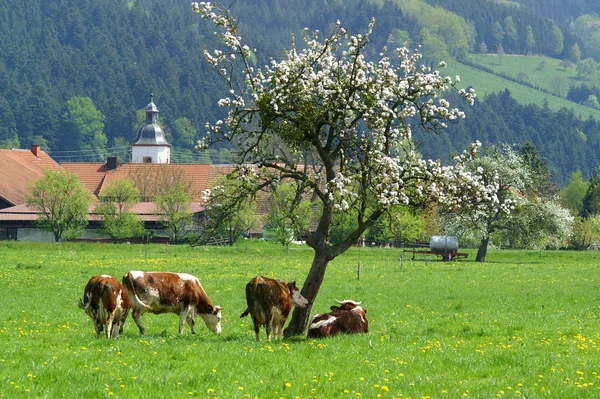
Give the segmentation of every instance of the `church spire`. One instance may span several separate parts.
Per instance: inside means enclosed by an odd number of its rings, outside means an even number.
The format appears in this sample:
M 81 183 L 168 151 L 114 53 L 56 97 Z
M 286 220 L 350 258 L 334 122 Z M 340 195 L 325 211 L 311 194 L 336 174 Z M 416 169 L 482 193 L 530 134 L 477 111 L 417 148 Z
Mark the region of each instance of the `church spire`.
M 154 102 L 154 95 L 151 93 L 151 100 L 146 109 L 146 123 L 138 131 L 137 139 L 132 145 L 132 163 L 170 163 L 170 149 L 171 145 L 166 141 L 165 135 L 162 129 L 158 124 L 158 115 L 159 111 Z

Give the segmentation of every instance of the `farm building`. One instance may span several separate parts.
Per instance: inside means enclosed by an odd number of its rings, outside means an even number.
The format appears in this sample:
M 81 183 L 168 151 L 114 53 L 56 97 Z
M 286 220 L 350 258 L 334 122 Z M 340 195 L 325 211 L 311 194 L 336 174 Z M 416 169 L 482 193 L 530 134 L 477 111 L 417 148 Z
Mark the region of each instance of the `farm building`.
M 192 210 L 195 220 L 199 220 L 203 211 L 202 202 L 202 192 L 216 183 L 220 177 L 232 171 L 233 165 L 187 164 L 174 164 L 170 162 L 170 145 L 166 140 L 163 131 L 157 123 L 158 109 L 152 99 L 146 108 L 146 123 L 139 129 L 136 141 L 131 145 L 132 163 L 119 163 L 116 157 L 108 157 L 106 162 L 66 162 L 59 164 L 37 146 L 32 146 L 30 150 L 0 150 L 0 171 L 6 177 L 0 180 L 0 240 L 54 241 L 53 235 L 37 228 L 35 221 L 39 215 L 25 204 L 30 185 L 43 176 L 45 169 L 57 170 L 62 169 L 75 174 L 83 185 L 98 199 L 109 184 L 121 179 L 130 178 L 140 190 L 141 202 L 135 205 L 132 210 L 144 221 L 145 228 L 154 231 L 154 236 L 165 236 L 161 222 L 162 216 L 156 213 L 156 207 L 151 201 L 161 190 L 177 180 L 183 181 L 192 196 Z M 258 197 L 257 215 L 257 224 L 249 233 L 259 237 L 262 233 L 262 215 L 269 211 L 269 198 L 261 193 Z M 89 225 L 81 239 L 98 239 L 102 237 L 97 232 L 101 222 L 100 217 L 94 213 L 95 205 L 91 205 L 89 213 Z

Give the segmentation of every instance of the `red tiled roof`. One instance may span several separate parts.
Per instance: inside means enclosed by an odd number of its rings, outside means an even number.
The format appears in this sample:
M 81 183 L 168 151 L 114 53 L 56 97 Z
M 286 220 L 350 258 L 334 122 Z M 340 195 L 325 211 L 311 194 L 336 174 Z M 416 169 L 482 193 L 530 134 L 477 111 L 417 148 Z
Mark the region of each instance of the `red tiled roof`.
M 112 182 L 128 177 L 135 180 L 140 179 L 148 184 L 150 192 L 146 193 L 148 196 L 152 196 L 152 190 L 156 190 L 156 185 L 160 183 L 160 179 L 169 177 L 166 174 L 177 175 L 181 175 L 185 183 L 190 185 L 194 201 L 199 201 L 201 197 L 201 192 L 208 188 L 209 175 L 211 166 L 208 164 L 154 164 L 132 163 L 122 163 L 117 165 L 116 169 L 108 170 L 105 163 L 63 163 L 62 167 L 66 170 L 70 171 L 78 175 L 80 182 L 96 196 L 101 195 L 104 188 Z
M 60 165 L 66 170 L 76 174 L 78 177 L 80 182 L 91 192 L 96 195 L 99 190 L 102 181 L 106 172 L 106 165 L 103 163 L 69 163 L 65 162 Z
M 25 203 L 26 198 L 29 193 L 28 185 L 35 183 L 39 178 L 43 176 L 45 169 L 60 170 L 60 165 L 44 152 L 38 149 L 37 157 L 31 150 L 15 149 L 0 149 L 0 195 L 8 202 L 17 205 Z

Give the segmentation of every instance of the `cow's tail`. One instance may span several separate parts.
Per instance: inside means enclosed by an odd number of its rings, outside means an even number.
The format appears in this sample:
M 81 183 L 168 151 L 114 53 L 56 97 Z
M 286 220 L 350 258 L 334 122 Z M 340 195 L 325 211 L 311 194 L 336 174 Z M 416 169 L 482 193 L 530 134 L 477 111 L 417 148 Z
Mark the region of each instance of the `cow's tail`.
M 85 302 L 81 299 L 79 299 L 78 306 L 81 309 L 86 310 L 89 306 L 89 302 L 87 303 L 83 303 Z
M 127 290 L 128 286 L 130 290 L 133 295 L 135 303 L 140 305 L 147 310 L 151 310 L 151 308 L 142 301 L 140 299 L 137 294 L 135 290 L 135 286 L 131 275 L 131 272 L 128 272 L 123 278 L 123 284 Z
M 240 316 L 240 318 L 246 317 L 249 313 L 249 309 L 247 308 Z

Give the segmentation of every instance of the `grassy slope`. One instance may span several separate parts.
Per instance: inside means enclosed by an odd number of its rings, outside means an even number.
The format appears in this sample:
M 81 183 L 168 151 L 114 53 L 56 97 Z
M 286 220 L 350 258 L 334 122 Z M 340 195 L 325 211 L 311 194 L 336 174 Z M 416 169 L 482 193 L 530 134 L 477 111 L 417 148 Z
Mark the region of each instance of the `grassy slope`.
M 441 72 L 452 76 L 457 75 L 461 76 L 461 85 L 474 87 L 478 95 L 485 97 L 487 94 L 508 89 L 516 100 L 523 104 L 533 104 L 542 105 L 546 100 L 550 109 L 557 110 L 562 108 L 573 109 L 576 114 L 585 119 L 591 115 L 596 119 L 600 119 L 600 111 L 576 104 L 563 98 L 520 84 L 504 78 L 458 62 L 453 62 Z M 478 55 L 473 57 L 473 62 L 477 63 L 498 72 L 515 78 L 519 72 L 525 72 L 529 77 L 528 82 L 534 85 L 550 89 L 552 77 L 558 74 L 563 74 L 569 85 L 582 83 L 577 79 L 572 67 L 565 72 L 558 66 L 559 60 L 535 56 L 519 56 L 507 55 L 501 56 L 501 62 L 498 56 L 492 55 Z M 541 61 L 545 61 L 546 65 L 543 71 L 536 70 Z
M 459 397 L 597 397 L 599 390 L 600 312 L 597 305 L 600 254 L 593 252 L 536 252 L 491 250 L 486 265 L 467 260 L 455 263 L 404 260 L 400 269 L 400 250 L 354 248 L 332 262 L 312 312 L 325 312 L 335 299 L 362 299 L 370 324 L 370 334 L 317 341 L 300 338 L 279 342 L 255 342 L 250 319 L 238 317 L 245 308 L 244 286 L 256 273 L 286 279 L 296 278 L 301 286 L 310 264 L 311 251 L 304 247 L 292 247 L 288 256 L 280 247 L 258 242 L 246 242 L 238 248 L 202 248 L 149 246 L 121 245 L 65 244 L 61 245 L 5 243 L 0 243 L 0 343 L 0 397 L 14 398 L 105 397 L 135 398 L 146 397 L 292 398 Z M 95 339 L 91 320 L 76 306 L 88 278 L 104 272 L 120 277 L 129 269 L 182 271 L 197 275 L 214 303 L 224 306 L 223 335 L 210 334 L 198 317 L 198 336 L 176 334 L 178 316 L 145 314 L 142 319 L 148 331 L 142 338 L 130 318 L 119 340 Z M 361 279 L 356 280 L 358 261 L 361 266 Z

